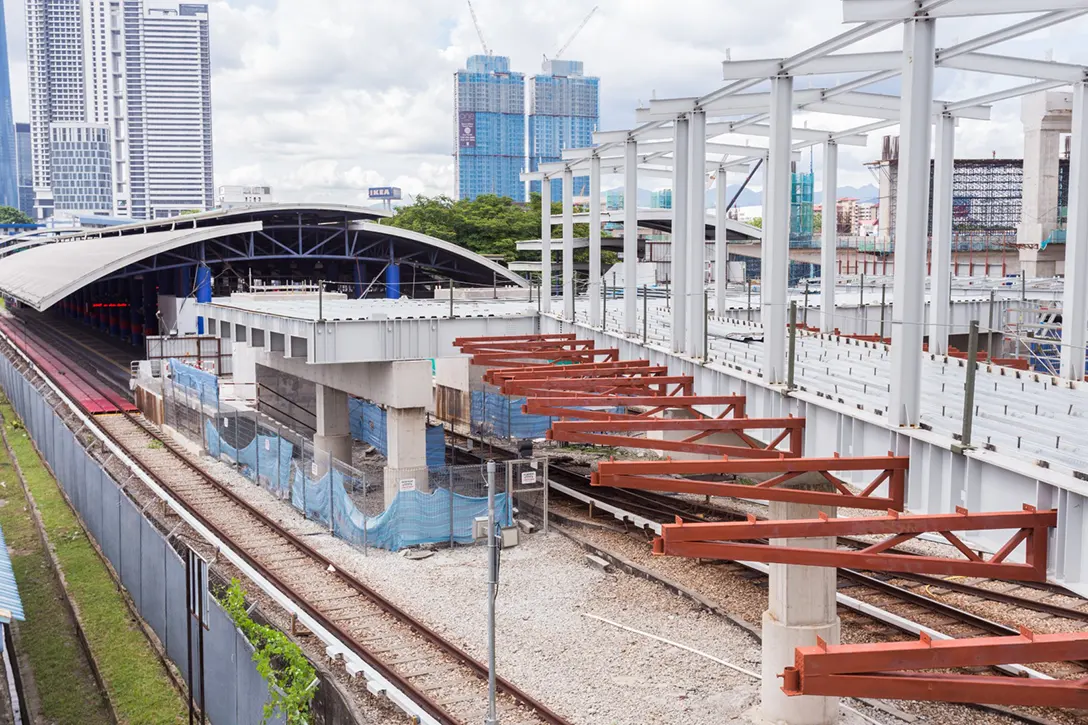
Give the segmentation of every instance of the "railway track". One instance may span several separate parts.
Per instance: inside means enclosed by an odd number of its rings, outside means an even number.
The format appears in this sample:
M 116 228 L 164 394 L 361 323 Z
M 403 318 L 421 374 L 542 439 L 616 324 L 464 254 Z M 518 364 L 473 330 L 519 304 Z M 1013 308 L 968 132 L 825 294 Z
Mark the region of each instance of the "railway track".
M 262 576 L 301 607 L 344 645 L 412 700 L 429 716 L 430 722 L 456 724 L 482 721 L 487 711 L 488 691 L 486 666 L 350 574 L 342 571 L 329 559 L 245 501 L 226 486 L 207 474 L 142 418 L 119 409 L 113 414 L 98 414 L 94 419 L 104 434 L 206 527 L 213 531 Z M 569 725 L 567 720 L 507 680 L 498 677 L 498 711 L 503 723 Z M 76 365 L 69 371 L 87 383 L 101 386 L 107 384 Z M 44 347 L 47 340 L 31 331 L 29 335 Z
M 849 569 L 839 569 L 838 591 L 892 616 L 879 616 L 845 607 L 839 607 L 845 626 L 872 628 L 874 622 L 900 636 L 904 633 L 917 636 L 918 625 L 957 638 L 1020 634 L 1017 621 L 1000 622 L 920 593 L 927 589 L 942 588 L 966 595 L 976 602 L 993 602 L 1078 623 L 1088 622 L 1088 611 L 1046 602 L 1044 598 L 1051 595 L 1074 596 L 1059 586 L 1016 583 L 1016 589 L 1036 590 L 1037 598 L 1012 593 L 1008 590 L 996 591 L 974 583 L 913 574 L 878 575 Z M 748 512 L 719 505 L 644 491 L 591 487 L 586 473 L 553 462 L 549 467 L 551 478 L 581 496 L 575 502 L 583 505 L 587 499 L 603 504 L 615 511 L 628 512 L 644 521 L 670 524 L 677 516 L 686 521 L 744 521 Z M 1012 666 L 1000 669 L 1005 675 L 1022 676 L 1038 672 L 1056 678 L 1084 678 L 1088 673 L 1088 662 L 1048 663 L 1037 670 Z M 734 570 L 739 576 L 764 578 L 744 564 L 719 561 L 718 565 Z M 864 548 L 872 543 L 848 537 L 841 537 L 838 544 L 854 548 Z M 496 458 L 514 458 L 514 452 L 495 446 L 492 450 Z M 900 549 L 892 549 L 899 553 L 910 554 Z

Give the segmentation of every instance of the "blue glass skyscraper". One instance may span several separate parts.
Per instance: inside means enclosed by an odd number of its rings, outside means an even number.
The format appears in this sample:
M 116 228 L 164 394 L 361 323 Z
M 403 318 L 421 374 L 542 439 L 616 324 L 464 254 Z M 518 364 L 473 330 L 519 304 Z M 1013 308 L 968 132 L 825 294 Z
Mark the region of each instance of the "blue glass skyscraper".
M 0 0 L 0 205 L 19 208 L 19 199 L 17 177 L 17 155 L 11 93 L 3 0 Z
M 599 79 L 583 75 L 583 62 L 570 60 L 551 60 L 545 62 L 542 74 L 532 77 L 529 123 L 529 171 L 537 171 L 540 164 L 560 161 L 563 149 L 588 147 L 593 145 L 592 134 L 599 127 Z M 589 176 L 574 177 L 574 196 L 587 196 L 589 192 Z M 561 179 L 552 179 L 551 198 L 556 201 L 562 199 Z M 530 191 L 539 192 L 541 182 L 532 182 Z
M 525 202 L 524 184 L 519 177 L 525 167 L 525 129 L 524 74 L 510 71 L 510 58 L 502 56 L 476 55 L 469 58 L 465 68 L 455 74 L 455 180 L 458 198 L 471 200 L 484 193 L 508 197 L 518 202 Z

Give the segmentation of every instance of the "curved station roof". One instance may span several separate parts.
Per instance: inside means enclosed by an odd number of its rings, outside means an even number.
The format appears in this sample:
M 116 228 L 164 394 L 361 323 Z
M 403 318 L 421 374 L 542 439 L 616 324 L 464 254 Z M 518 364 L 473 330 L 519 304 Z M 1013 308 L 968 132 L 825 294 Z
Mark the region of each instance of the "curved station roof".
M 414 267 L 427 279 L 490 286 L 497 281 L 526 287 L 527 281 L 499 264 L 454 244 L 422 234 L 378 223 L 388 213 L 349 206 L 304 204 L 279 204 L 218 210 L 148 222 L 25 241 L 0 249 L 0 292 L 41 311 L 92 282 L 199 264 L 223 268 L 259 262 L 275 265 L 297 266 L 299 262 L 316 265 L 321 260 L 344 260 L 352 264 L 366 264 L 373 274 L 393 263 Z

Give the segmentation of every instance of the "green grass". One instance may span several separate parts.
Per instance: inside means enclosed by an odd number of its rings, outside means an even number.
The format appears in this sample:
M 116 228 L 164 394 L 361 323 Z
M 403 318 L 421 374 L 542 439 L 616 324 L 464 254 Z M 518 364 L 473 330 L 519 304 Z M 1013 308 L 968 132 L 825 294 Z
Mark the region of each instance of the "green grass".
M 0 412 L 9 444 L 22 470 L 31 494 L 35 501 L 67 582 L 69 592 L 79 611 L 83 627 L 120 722 L 136 725 L 152 725 L 187 722 L 187 709 L 139 626 L 134 620 L 114 582 L 60 492 L 55 481 L 37 454 L 6 400 L 0 402 Z M 29 619 L 36 615 L 31 609 L 27 615 Z
M 75 627 L 63 602 L 60 582 L 53 572 L 31 516 L 25 496 L 6 449 L 0 446 L 0 501 L 0 525 L 3 529 L 27 619 L 18 625 L 20 654 L 24 655 L 36 685 L 39 709 L 30 708 L 46 721 L 63 725 L 109 723 L 109 714 L 79 641 Z

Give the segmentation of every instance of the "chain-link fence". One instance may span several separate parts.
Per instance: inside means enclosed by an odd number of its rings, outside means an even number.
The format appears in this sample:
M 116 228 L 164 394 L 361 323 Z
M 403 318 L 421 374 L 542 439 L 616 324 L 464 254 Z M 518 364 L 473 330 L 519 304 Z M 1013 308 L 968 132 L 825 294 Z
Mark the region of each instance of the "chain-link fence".
M 473 522 L 487 515 L 487 477 L 485 464 L 428 466 L 396 469 L 362 463 L 358 466 L 332 458 L 328 452 L 315 449 L 310 439 L 255 411 L 220 400 L 212 408 L 196 391 L 169 378 L 163 381 L 165 422 L 194 442 L 199 441 L 205 453 L 234 466 L 242 475 L 291 505 L 307 519 L 319 523 L 335 536 L 366 551 L 371 547 L 395 550 L 423 544 L 467 544 L 475 542 Z M 522 505 L 533 511 L 546 510 L 546 492 L 542 489 L 544 461 L 512 461 L 505 479 L 501 464 L 498 474 L 497 518 L 503 526 L 512 526 L 516 507 Z

